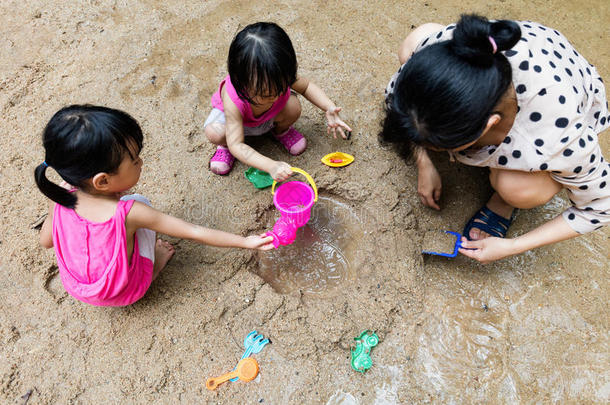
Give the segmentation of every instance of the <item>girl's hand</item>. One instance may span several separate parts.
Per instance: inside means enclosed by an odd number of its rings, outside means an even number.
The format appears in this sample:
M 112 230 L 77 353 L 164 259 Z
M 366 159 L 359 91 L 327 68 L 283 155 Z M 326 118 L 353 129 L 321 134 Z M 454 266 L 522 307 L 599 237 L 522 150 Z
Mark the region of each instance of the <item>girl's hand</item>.
M 290 165 L 284 162 L 277 161 L 270 172 L 270 174 L 274 180 L 278 182 L 283 181 L 289 178 L 293 173 Z
M 437 170 L 431 162 L 430 164 L 421 165 L 418 169 L 418 189 L 417 189 L 420 200 L 422 204 L 437 210 L 441 210 L 438 204 L 441 196 L 442 186 L 441 178 Z
M 252 249 L 256 249 L 264 251 L 269 250 L 274 248 L 272 243 L 273 239 L 271 236 L 265 236 L 265 233 L 260 235 L 252 235 L 245 238 L 244 248 Z
M 344 132 L 344 130 L 351 132 L 352 130 L 346 123 L 339 118 L 339 113 L 342 108 L 340 107 L 332 107 L 326 111 L 327 125 L 327 134 L 330 134 L 332 132 L 334 138 L 337 138 L 336 133 L 338 130 L 343 139 L 347 139 L 348 137 Z
M 514 239 L 499 238 L 490 236 L 486 238 L 475 241 L 468 241 L 466 237 L 462 237 L 462 246 L 458 251 L 465 256 L 466 256 L 485 264 L 516 254 Z

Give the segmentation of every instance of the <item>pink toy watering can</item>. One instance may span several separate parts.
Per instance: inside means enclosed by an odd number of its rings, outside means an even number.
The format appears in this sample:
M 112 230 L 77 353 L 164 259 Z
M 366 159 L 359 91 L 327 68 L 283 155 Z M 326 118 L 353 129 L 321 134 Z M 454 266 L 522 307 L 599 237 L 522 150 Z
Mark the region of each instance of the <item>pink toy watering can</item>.
M 300 181 L 291 181 L 283 184 L 275 191 L 276 182 L 274 181 L 272 186 L 273 200 L 275 206 L 280 212 L 281 216 L 276 222 L 272 231 L 266 233 L 267 236 L 273 236 L 273 247 L 277 248 L 281 245 L 288 245 L 294 242 L 297 229 L 303 226 L 310 220 L 311 208 L 318 198 L 317 188 L 311 176 L 307 172 L 293 166 L 291 170 L 305 176 L 310 185 Z

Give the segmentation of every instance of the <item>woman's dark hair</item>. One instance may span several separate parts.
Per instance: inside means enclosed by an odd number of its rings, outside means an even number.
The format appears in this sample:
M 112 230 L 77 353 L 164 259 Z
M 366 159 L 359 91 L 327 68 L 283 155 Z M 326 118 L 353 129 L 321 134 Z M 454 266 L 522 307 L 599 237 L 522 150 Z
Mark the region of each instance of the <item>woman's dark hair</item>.
M 240 98 L 244 99 L 253 104 L 252 97 L 257 96 L 278 96 L 284 93 L 296 80 L 298 66 L 295 52 L 289 37 L 283 29 L 276 24 L 268 22 L 258 22 L 247 26 L 235 36 L 230 46 L 228 58 L 228 69 L 231 82 Z
M 45 174 L 47 166 L 52 167 L 68 184 L 81 188 L 86 188 L 85 181 L 102 172 L 114 174 L 127 153 L 134 160 L 142 148 L 143 137 L 141 129 L 136 120 L 125 112 L 105 107 L 88 105 L 71 105 L 56 112 L 43 131 L 43 145 L 45 149 L 45 161 L 35 168 L 35 180 L 40 191 L 56 203 L 69 208 L 74 208 L 77 200 L 75 195 L 49 180 Z
M 513 21 L 503 20 L 492 22 L 483 17 L 472 15 L 463 15 L 455 27 L 452 40 L 445 41 L 430 45 L 412 55 L 401 71 L 394 86 L 394 91 L 387 100 L 386 114 L 380 139 L 386 142 L 397 143 L 409 157 L 413 145 L 429 145 L 445 149 L 453 149 L 476 140 L 482 133 L 490 116 L 512 81 L 512 70 L 507 58 L 500 52 L 512 48 L 521 38 L 521 28 Z M 498 48 L 495 53 L 490 37 Z

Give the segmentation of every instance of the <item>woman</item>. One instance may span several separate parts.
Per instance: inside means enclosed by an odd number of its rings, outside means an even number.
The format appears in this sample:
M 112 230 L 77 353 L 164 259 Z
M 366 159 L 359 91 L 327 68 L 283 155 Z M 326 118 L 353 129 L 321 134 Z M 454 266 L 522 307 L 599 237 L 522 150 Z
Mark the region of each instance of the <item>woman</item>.
M 441 179 L 425 149 L 448 151 L 451 157 L 465 164 L 490 168 L 490 182 L 495 192 L 485 206 L 465 225 L 462 254 L 485 263 L 592 231 L 610 222 L 610 205 L 609 166 L 602 156 L 597 135 L 610 125 L 603 81 L 595 69 L 576 51 L 565 37 L 555 30 L 533 22 L 497 21 L 491 22 L 481 16 L 462 16 L 457 25 L 426 24 L 415 29 L 404 41 L 399 51 L 400 69 L 392 78 L 386 90 L 387 113 L 381 139 L 400 144 L 413 152 L 418 170 L 418 193 L 423 204 L 437 210 L 441 192 Z M 515 208 L 528 209 L 544 204 L 563 188 L 567 189 L 572 206 L 556 218 L 529 232 L 513 239 L 504 238 L 514 216 Z

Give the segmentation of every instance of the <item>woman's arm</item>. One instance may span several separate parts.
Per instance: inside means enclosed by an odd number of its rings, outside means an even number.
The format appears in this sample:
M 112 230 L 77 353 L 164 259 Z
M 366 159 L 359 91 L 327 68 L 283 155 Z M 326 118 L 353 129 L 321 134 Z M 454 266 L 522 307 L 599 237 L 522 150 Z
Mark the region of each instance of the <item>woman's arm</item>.
M 219 247 L 256 248 L 267 250 L 273 247 L 270 243 L 273 237 L 252 236 L 246 237 L 218 230 L 207 228 L 190 223 L 161 212 L 145 204 L 135 201 L 127 217 L 126 226 L 129 232 L 134 232 L 139 228 L 145 228 L 150 229 L 156 232 L 179 238 L 192 240 L 202 244 Z
M 290 167 L 287 163 L 279 161 L 275 161 L 261 154 L 244 142 L 244 138 L 243 119 L 239 110 L 235 104 L 230 98 L 227 93 L 223 91 L 222 96 L 224 109 L 226 120 L 226 138 L 227 146 L 232 154 L 240 161 L 247 165 L 254 167 L 269 173 L 276 181 L 282 181 L 289 177 L 292 173 Z
M 336 131 L 338 130 L 341 136 L 346 140 L 347 136 L 343 131 L 345 130 L 351 132 L 352 130 L 348 125 L 339 118 L 339 113 L 342 109 L 336 106 L 328 97 L 321 88 L 314 83 L 303 77 L 299 77 L 291 86 L 291 88 L 303 96 L 313 104 L 325 112 L 327 120 L 327 132 L 330 133 L 331 131 L 336 138 Z
M 424 147 L 417 147 L 415 151 L 415 159 L 418 170 L 418 195 L 423 205 L 439 210 L 441 209 L 438 203 L 440 199 L 442 190 L 442 183 L 441 178 L 438 172 Z
M 48 214 L 42 225 L 39 235 L 40 241 L 41 246 L 48 249 L 53 247 L 52 228 L 53 215 L 55 204 L 53 201 L 49 201 Z
M 464 255 L 479 261 L 482 263 L 487 263 L 530 250 L 535 248 L 573 238 L 580 235 L 567 224 L 561 215 L 527 233 L 518 237 L 510 239 L 490 237 L 476 241 L 468 241 L 464 236 L 462 239 L 462 247 L 459 251 Z

